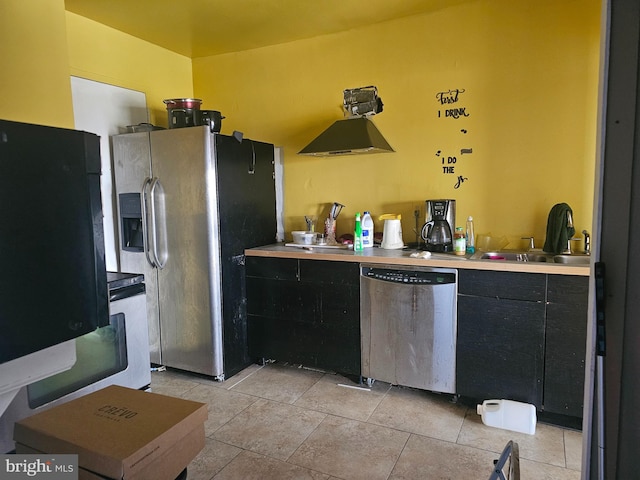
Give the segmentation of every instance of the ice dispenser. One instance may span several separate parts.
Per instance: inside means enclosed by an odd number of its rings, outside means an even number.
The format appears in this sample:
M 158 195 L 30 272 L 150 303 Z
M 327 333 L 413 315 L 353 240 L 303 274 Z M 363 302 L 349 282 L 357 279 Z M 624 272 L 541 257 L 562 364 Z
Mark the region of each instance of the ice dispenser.
M 139 252 L 144 252 L 144 247 L 143 224 L 141 201 L 141 197 L 139 193 L 123 193 L 119 195 L 121 236 L 122 244 L 122 249 L 126 251 Z

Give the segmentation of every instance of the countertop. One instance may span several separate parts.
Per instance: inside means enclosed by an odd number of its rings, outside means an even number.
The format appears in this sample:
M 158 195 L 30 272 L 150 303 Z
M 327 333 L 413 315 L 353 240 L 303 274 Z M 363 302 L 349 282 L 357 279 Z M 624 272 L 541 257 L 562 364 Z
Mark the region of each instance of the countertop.
M 551 274 L 589 276 L 590 272 L 590 265 L 569 265 L 557 263 L 470 259 L 470 255 L 464 256 L 458 256 L 454 254 L 443 254 L 433 253 L 429 259 L 417 258 L 409 256 L 416 250 L 410 249 L 387 250 L 376 247 L 366 249 L 362 252 L 355 252 L 351 249 L 325 248 L 312 245 L 304 248 L 287 246 L 283 243 L 278 243 L 245 250 L 246 256 L 286 258 L 379 264 L 413 266 L 420 266 L 467 269 Z

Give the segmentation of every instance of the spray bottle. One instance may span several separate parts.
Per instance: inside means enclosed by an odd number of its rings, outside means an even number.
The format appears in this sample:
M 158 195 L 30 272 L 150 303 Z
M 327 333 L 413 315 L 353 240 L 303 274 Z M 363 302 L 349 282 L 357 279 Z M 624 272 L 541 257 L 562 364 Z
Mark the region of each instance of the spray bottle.
M 355 218 L 354 242 L 354 251 L 363 251 L 363 243 L 362 230 L 361 217 L 359 212 L 357 212 Z

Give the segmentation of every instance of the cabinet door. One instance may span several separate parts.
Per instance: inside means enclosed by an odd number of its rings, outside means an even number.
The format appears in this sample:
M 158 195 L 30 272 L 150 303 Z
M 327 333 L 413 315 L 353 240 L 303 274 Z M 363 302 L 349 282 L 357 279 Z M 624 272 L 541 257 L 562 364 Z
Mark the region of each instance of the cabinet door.
M 548 281 L 548 295 L 546 337 L 544 393 L 544 408 L 545 412 L 558 413 L 582 418 L 586 344 L 588 300 L 588 277 L 577 277 L 550 275 Z
M 342 373 L 360 375 L 359 276 L 359 266 L 353 263 L 267 258 L 247 257 L 247 289 L 250 355 L 255 358 L 267 358 L 331 370 Z
M 458 320 L 458 336 L 456 362 L 456 377 L 457 393 L 479 400 L 490 399 L 509 399 L 534 404 L 539 410 L 542 405 L 542 392 L 545 306 L 544 302 L 546 275 L 503 272 L 459 270 Z
M 472 270 L 459 270 L 458 293 L 483 297 L 541 302 L 545 302 L 546 275 L 542 274 Z
M 308 315 L 309 310 L 314 311 L 315 301 L 311 300 L 298 280 L 299 276 L 298 260 L 291 259 L 246 257 L 246 276 L 249 354 L 254 359 L 263 358 L 316 365 L 317 361 L 317 350 L 315 342 L 309 343 L 313 336 L 313 314 Z
M 360 375 L 361 369 L 359 264 L 350 262 L 332 262 L 312 260 L 300 260 L 300 281 L 309 291 L 314 292 L 313 311 L 308 312 L 314 315 L 315 325 L 315 340 L 319 343 L 320 355 L 318 362 L 320 367 L 346 374 Z
M 541 408 L 542 400 L 543 350 L 544 328 L 544 303 L 459 295 L 458 300 L 458 331 L 456 381 L 458 394 L 480 400 L 489 399 L 507 399 L 534 404 L 537 408 Z

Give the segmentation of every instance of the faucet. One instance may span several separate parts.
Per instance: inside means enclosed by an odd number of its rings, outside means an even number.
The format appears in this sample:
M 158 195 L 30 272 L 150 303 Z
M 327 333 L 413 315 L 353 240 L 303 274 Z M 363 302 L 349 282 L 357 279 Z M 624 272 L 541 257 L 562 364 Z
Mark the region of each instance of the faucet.
M 528 237 L 521 237 L 522 240 L 529 240 L 529 251 L 533 251 L 535 248 L 534 237 L 532 236 Z
M 590 236 L 587 230 L 583 230 L 582 233 L 584 236 L 584 254 L 589 255 L 590 255 L 590 249 L 591 251 L 590 242 Z
M 569 238 L 567 241 L 567 245 L 566 249 L 562 252 L 562 254 L 567 255 L 571 255 L 572 253 L 571 242 L 574 241 L 578 241 L 582 239 L 578 237 L 572 237 L 574 238 Z M 567 211 L 567 226 L 566 224 L 567 229 L 571 228 L 572 229 L 574 228 L 572 216 L 571 211 Z

